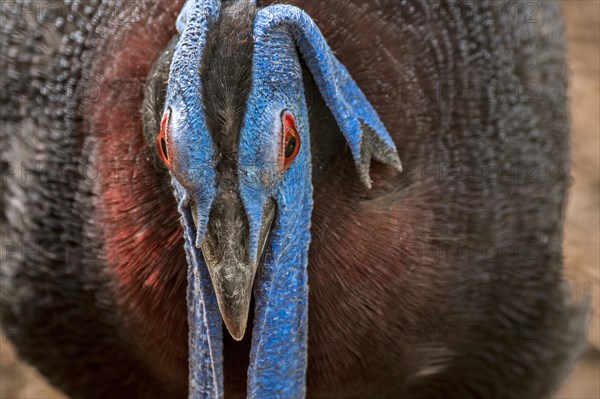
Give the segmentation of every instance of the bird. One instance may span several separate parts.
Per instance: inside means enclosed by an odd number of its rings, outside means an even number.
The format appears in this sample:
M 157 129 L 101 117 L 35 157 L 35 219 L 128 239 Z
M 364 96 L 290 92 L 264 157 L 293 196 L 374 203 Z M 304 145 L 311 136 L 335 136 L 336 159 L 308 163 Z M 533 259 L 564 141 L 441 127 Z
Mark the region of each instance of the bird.
M 584 301 L 572 298 L 562 273 L 562 229 L 569 178 L 569 129 L 563 27 L 558 2 L 376 0 L 311 0 L 47 1 L 17 0 L 1 9 L 2 147 L 0 302 L 3 331 L 24 358 L 71 398 L 391 398 L 541 398 L 551 394 L 568 371 L 583 338 L 587 311 Z

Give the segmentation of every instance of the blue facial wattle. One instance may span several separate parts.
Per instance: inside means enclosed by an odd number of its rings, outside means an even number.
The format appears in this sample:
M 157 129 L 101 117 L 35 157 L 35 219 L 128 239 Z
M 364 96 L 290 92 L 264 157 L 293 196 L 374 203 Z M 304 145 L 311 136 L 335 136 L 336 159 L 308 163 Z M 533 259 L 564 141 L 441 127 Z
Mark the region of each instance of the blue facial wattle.
M 184 243 L 188 265 L 188 280 L 187 297 L 189 336 L 189 398 L 223 398 L 222 345 L 222 335 L 221 320 L 212 284 L 201 253 L 196 244 L 204 237 L 210 211 L 216 192 L 216 173 L 213 162 L 214 156 L 214 147 L 206 126 L 199 95 L 201 84 L 197 70 L 204 51 L 209 20 L 217 17 L 220 9 L 220 0 L 187 1 L 177 20 L 177 27 L 180 37 L 172 59 L 164 109 L 170 108 L 173 141 L 180 150 L 177 155 L 181 175 L 174 175 L 172 180 L 184 231 Z M 190 208 L 191 200 L 197 204 L 196 224 L 194 223 Z
M 361 180 L 369 187 L 369 166 L 372 158 L 400 169 L 400 164 L 393 141 L 373 108 L 345 68 L 334 56 L 321 33 L 309 16 L 295 6 L 275 5 L 260 10 L 256 15 L 253 28 L 254 44 L 252 82 L 239 139 L 238 158 L 239 193 L 249 225 L 248 250 L 255 257 L 259 256 L 260 234 L 267 202 L 275 201 L 276 215 L 254 282 L 255 311 L 247 391 L 248 398 L 303 398 L 306 393 L 308 318 L 308 254 L 313 191 L 311 177 L 310 129 L 302 76 L 301 57 L 313 76 L 323 98 L 331 111 L 348 143 Z M 207 128 L 200 95 L 202 83 L 198 72 L 204 53 L 209 22 L 219 17 L 220 0 L 188 0 L 176 22 L 180 36 L 171 65 L 165 105 L 172 113 L 172 136 L 177 148 L 177 167 L 172 170 L 174 191 L 182 218 L 188 264 L 189 382 L 189 398 L 223 398 L 222 324 L 212 282 L 199 247 L 204 237 L 212 205 L 218 188 L 214 146 Z M 274 153 L 281 128 L 281 114 L 286 111 L 294 115 L 302 146 L 297 156 L 285 171 L 281 171 Z

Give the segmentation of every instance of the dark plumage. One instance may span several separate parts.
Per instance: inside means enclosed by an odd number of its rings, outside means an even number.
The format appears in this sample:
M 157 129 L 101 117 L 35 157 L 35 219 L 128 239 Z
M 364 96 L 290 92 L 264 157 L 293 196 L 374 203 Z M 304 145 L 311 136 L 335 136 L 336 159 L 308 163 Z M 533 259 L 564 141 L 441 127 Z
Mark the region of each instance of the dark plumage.
M 442 1 L 431 4 L 422 0 L 286 1 L 300 7 L 315 20 L 334 51 L 376 109 L 396 143 L 405 169 L 401 175 L 379 164 L 372 165 L 373 189 L 363 188 L 337 126 L 308 72 L 304 78 L 310 115 L 315 193 L 309 271 L 310 296 L 308 396 L 312 398 L 540 398 L 548 395 L 564 374 L 582 334 L 584 310 L 569 303 L 562 277 L 561 241 L 564 203 L 569 177 L 566 71 L 559 3 L 534 1 L 536 14 L 525 22 L 510 1 Z M 124 2 L 89 0 L 66 5 L 53 1 L 66 18 L 54 21 L 16 18 L 10 7 L 1 7 L 0 77 L 6 90 L 1 99 L 2 225 L 3 258 L 0 269 L 2 323 L 21 355 L 73 398 L 184 398 L 187 392 L 187 328 L 185 302 L 186 263 L 178 217 L 164 168 L 155 161 L 154 140 L 162 108 L 166 69 L 149 72 L 175 35 L 174 21 L 183 2 L 151 0 Z M 209 83 L 203 94 L 210 130 L 220 149 L 234 151 L 249 81 L 248 30 L 234 30 L 230 24 L 214 25 L 208 44 L 210 54 L 200 72 L 207 82 L 226 83 L 224 92 Z M 230 398 L 244 397 L 248 339 L 225 343 L 226 385 Z M 241 13 L 240 23 L 247 28 L 253 14 Z M 259 0 L 258 8 L 273 3 Z
M 251 73 L 253 49 L 252 24 L 255 13 L 255 6 L 249 2 L 231 2 L 224 2 L 222 13 L 218 21 L 214 21 L 209 29 L 208 40 L 200 72 L 201 79 L 204 83 L 201 97 L 207 120 L 207 125 L 215 144 L 221 153 L 227 153 L 236 154 L 239 140 L 239 132 L 242 126 L 246 102 L 251 87 Z

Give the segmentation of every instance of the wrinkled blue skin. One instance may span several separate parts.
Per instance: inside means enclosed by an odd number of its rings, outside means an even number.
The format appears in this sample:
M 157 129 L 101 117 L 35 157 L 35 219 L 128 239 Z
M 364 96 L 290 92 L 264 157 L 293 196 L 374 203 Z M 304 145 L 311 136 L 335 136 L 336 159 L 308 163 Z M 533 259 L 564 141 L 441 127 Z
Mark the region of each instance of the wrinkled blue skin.
M 394 143 L 374 110 L 346 70 L 335 58 L 314 22 L 301 10 L 292 6 L 276 5 L 259 10 L 254 21 L 254 40 L 253 79 L 240 140 L 238 159 L 240 193 L 250 225 L 250 254 L 256 254 L 265 202 L 271 197 L 277 204 L 277 214 L 254 285 L 255 313 L 250 364 L 248 372 L 248 398 L 302 398 L 306 395 L 305 380 L 307 361 L 308 293 L 307 267 L 312 203 L 310 136 L 299 53 L 306 63 L 347 140 L 357 166 L 361 164 L 362 124 L 370 126 L 374 133 L 395 153 Z M 180 37 L 171 65 L 165 107 L 172 109 L 171 130 L 175 151 L 173 161 L 177 163 L 172 181 L 183 223 L 188 264 L 189 382 L 189 398 L 223 398 L 222 323 L 210 277 L 198 246 L 204 238 L 211 208 L 216 192 L 215 149 L 206 126 L 199 93 L 201 84 L 198 72 L 206 39 L 208 21 L 219 16 L 220 0 L 188 0 L 176 21 Z M 281 129 L 281 114 L 285 109 L 294 115 L 302 142 L 299 154 L 285 173 L 280 173 L 277 159 Z M 197 229 L 190 213 L 190 200 L 197 204 Z

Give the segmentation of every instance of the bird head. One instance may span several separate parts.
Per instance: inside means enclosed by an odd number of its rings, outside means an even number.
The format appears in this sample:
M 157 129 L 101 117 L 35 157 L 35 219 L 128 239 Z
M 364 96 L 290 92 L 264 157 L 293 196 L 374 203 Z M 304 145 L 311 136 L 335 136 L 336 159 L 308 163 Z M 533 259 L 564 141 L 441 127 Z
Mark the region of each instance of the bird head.
M 182 221 L 188 265 L 188 310 L 190 365 L 190 397 L 219 397 L 223 396 L 221 318 L 232 337 L 239 341 L 244 335 L 253 294 L 255 302 L 250 365 L 248 372 L 248 393 L 250 397 L 303 397 L 306 369 L 308 293 L 307 267 L 312 205 L 311 162 L 311 138 L 318 140 L 318 127 L 309 125 L 303 78 L 303 64 L 312 75 L 327 106 L 336 120 L 348 144 L 358 171 L 357 177 L 370 187 L 369 169 L 371 158 L 401 170 L 394 143 L 371 105 L 342 64 L 336 59 L 318 28 L 307 14 L 294 6 L 274 5 L 258 10 L 254 1 L 187 0 L 177 20 L 178 33 L 154 66 L 145 95 L 154 99 L 156 119 L 156 152 L 170 176 Z

